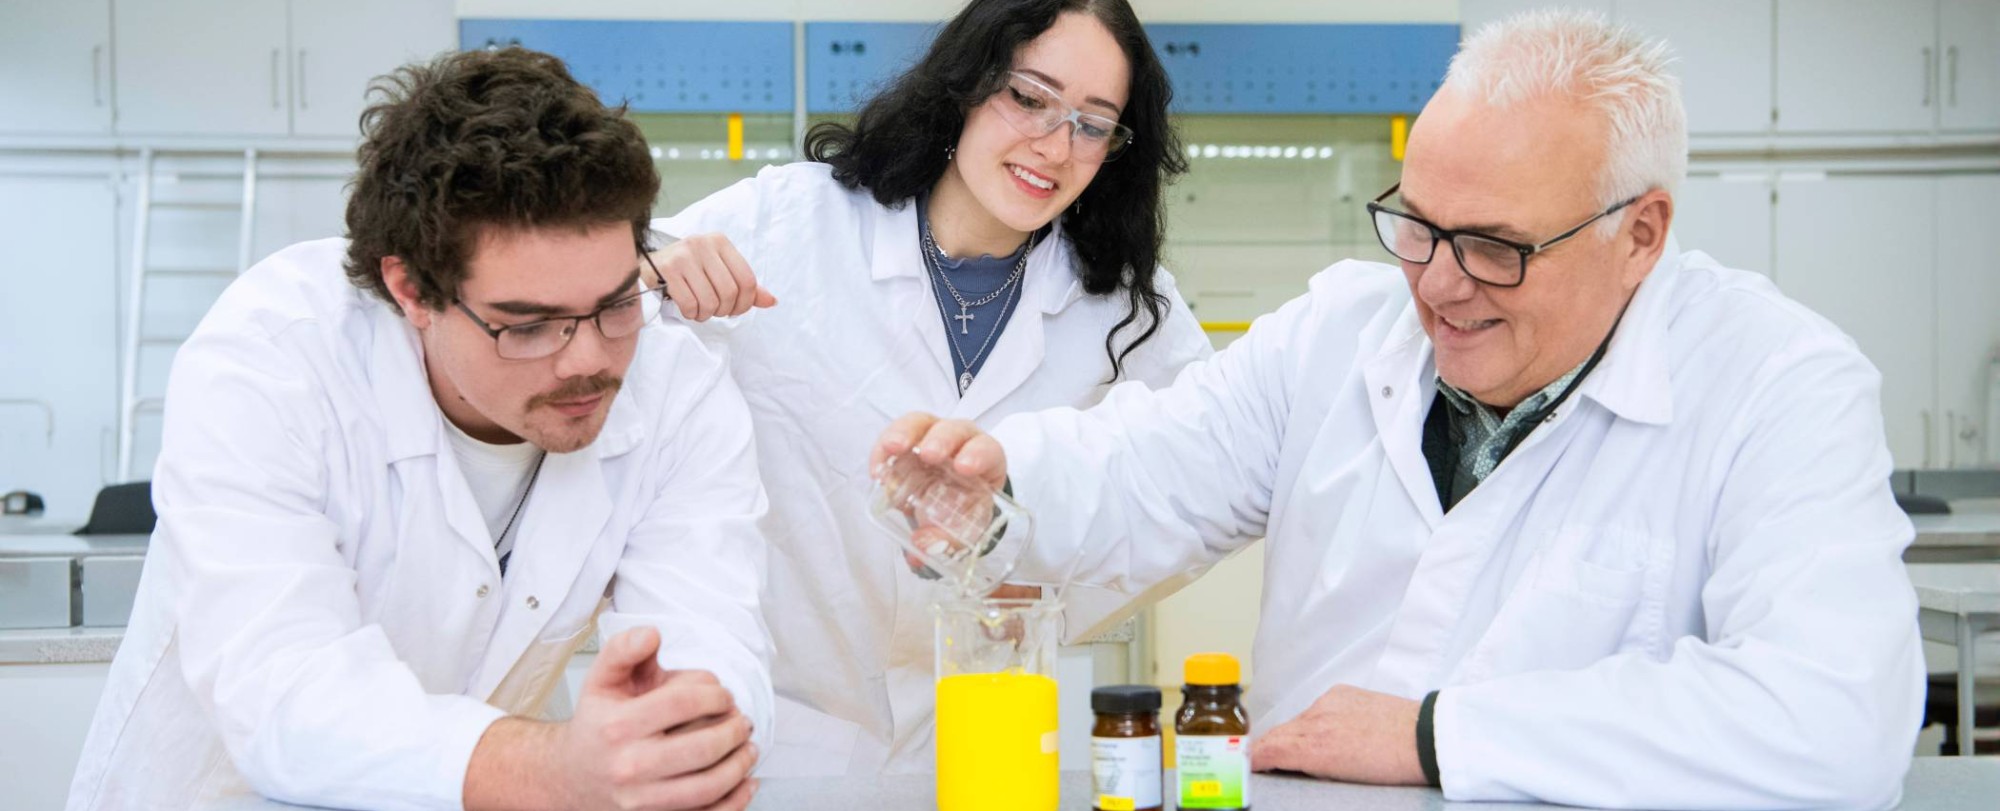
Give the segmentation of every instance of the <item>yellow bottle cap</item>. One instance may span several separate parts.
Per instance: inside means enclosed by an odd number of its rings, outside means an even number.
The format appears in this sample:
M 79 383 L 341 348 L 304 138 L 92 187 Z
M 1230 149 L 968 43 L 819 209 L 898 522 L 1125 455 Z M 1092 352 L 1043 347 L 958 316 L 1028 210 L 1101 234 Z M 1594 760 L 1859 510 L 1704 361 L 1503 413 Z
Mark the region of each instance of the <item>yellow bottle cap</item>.
M 1184 676 L 1186 684 L 1211 686 L 1222 685 L 1234 685 L 1240 683 L 1241 671 L 1239 663 L 1232 655 L 1221 653 L 1200 653 L 1189 656 L 1184 663 Z

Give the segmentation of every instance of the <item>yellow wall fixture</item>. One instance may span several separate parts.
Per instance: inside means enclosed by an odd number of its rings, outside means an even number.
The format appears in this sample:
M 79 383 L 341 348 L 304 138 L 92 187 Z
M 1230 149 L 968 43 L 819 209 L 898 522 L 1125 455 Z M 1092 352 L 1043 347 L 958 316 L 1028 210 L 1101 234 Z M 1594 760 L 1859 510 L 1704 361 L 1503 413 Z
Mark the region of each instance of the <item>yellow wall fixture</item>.
M 732 113 L 728 115 L 727 126 L 727 153 L 730 161 L 741 161 L 744 157 L 744 121 L 742 113 Z
M 1409 118 L 1405 115 L 1391 116 L 1391 158 L 1399 163 L 1404 160 L 1409 132 Z
M 1210 333 L 1236 333 L 1247 332 L 1251 325 L 1249 321 L 1241 322 L 1202 322 L 1201 326 L 1204 331 Z

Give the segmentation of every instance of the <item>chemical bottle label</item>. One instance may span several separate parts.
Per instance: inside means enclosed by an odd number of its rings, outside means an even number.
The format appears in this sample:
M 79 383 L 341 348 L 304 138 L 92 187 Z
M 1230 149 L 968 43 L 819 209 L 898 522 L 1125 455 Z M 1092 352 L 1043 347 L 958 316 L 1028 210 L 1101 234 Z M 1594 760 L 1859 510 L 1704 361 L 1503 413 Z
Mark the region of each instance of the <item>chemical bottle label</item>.
M 1140 738 L 1092 738 L 1092 760 L 1094 784 L 1095 807 L 1101 811 L 1130 811 L 1162 807 L 1162 740 L 1156 736 Z
M 1249 752 L 1251 739 L 1247 736 L 1183 736 L 1176 739 L 1176 757 L 1178 784 L 1178 806 L 1183 809 L 1243 809 L 1251 806 Z

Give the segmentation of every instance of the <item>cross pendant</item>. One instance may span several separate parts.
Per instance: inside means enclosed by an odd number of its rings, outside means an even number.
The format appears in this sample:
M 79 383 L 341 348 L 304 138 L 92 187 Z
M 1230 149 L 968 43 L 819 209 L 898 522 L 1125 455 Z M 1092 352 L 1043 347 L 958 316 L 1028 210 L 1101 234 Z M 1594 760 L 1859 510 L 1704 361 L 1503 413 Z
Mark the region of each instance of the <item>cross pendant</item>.
M 969 313 L 968 309 L 965 305 L 961 304 L 961 314 L 950 317 L 960 321 L 961 331 L 961 335 L 969 335 L 969 324 L 977 317 Z

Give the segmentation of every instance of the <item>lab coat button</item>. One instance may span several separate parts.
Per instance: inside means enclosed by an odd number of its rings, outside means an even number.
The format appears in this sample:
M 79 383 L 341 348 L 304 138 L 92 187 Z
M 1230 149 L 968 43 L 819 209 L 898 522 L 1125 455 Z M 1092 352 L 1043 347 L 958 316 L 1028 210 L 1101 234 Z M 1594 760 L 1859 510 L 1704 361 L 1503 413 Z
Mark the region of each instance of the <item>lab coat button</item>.
M 531 611 L 539 608 L 539 602 L 537 598 L 531 595 L 526 600 L 526 605 Z
M 1389 386 L 1384 386 L 1381 390 L 1381 394 L 1385 399 L 1393 396 L 1393 388 Z
M 486 584 L 481 584 L 477 589 L 475 593 L 475 598 L 485 598 L 490 592 L 490 586 Z

